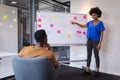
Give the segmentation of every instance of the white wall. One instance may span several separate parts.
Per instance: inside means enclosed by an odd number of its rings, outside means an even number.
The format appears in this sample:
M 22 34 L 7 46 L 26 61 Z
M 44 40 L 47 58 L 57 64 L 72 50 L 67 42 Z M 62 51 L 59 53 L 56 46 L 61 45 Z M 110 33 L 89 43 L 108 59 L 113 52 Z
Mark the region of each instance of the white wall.
M 18 20 L 17 16 L 18 12 L 17 14 L 17 8 L 16 8 L 9 6 L 5 6 L 7 5 L 0 4 L 0 53 L 1 51 L 8 52 L 13 52 L 17 53 L 18 51 L 18 24 L 17 20 Z
M 103 72 L 109 73 L 112 74 L 120 75 L 120 61 L 119 63 L 120 57 L 120 28 L 119 24 L 120 22 L 120 9 L 119 11 L 120 3 L 119 5 L 120 1 L 120 0 L 103 0 L 105 1 L 101 0 L 71 0 L 71 13 L 77 13 L 88 14 L 88 21 L 92 19 L 91 18 L 88 13 L 89 9 L 92 7 L 96 7 L 96 6 L 100 7 L 100 8 L 103 12 L 102 18 L 101 19 L 104 23 L 106 28 L 103 41 L 102 46 L 102 48 L 100 52 L 101 64 L 101 68 L 99 69 Z M 93 58 L 92 56 L 92 63 L 91 67 L 94 68 L 95 68 L 94 56 Z M 80 56 L 80 53 L 78 52 L 83 52 L 87 49 L 85 47 L 80 51 L 78 51 L 77 55 L 78 53 Z M 79 48 L 78 46 L 77 48 L 73 48 L 72 51 L 76 51 L 80 49 Z M 79 56 L 73 55 L 75 53 L 71 52 L 71 55 L 75 56 L 79 58 Z

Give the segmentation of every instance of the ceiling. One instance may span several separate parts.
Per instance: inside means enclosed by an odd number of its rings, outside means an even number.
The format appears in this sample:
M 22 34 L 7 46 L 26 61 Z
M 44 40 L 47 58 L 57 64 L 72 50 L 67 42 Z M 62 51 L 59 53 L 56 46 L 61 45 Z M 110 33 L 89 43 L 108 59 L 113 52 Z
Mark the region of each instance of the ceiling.
M 51 7 L 59 8 L 63 8 L 61 7 L 66 8 L 70 8 L 70 0 L 38 0 L 38 2 L 40 6 L 39 8 L 40 10 Z M 29 10 L 30 2 L 30 0 L 4 0 L 5 2 L 5 4 L 16 7 L 22 9 L 24 9 Z M 14 1 L 18 3 L 15 4 L 11 3 Z M 45 5 L 46 5 L 46 6 L 45 7 Z

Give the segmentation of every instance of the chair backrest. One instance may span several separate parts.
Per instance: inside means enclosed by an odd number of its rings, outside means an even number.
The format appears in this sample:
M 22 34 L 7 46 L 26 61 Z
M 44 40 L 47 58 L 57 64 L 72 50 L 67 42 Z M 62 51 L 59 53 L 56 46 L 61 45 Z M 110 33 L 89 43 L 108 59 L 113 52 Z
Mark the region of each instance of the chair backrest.
M 13 68 L 15 75 L 16 80 L 56 80 L 57 75 L 56 72 L 56 71 L 53 65 L 49 59 L 44 57 L 45 58 L 41 57 L 43 58 L 21 58 L 23 57 L 14 56 L 12 59 Z

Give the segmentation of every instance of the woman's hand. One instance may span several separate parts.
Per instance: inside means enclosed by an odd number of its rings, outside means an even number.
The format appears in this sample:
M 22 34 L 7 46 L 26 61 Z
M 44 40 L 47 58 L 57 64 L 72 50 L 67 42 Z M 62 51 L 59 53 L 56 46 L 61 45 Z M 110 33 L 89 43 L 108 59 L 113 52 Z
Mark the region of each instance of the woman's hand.
M 101 49 L 101 45 L 102 44 L 98 43 L 97 47 L 96 47 L 98 51 Z
M 76 22 L 75 21 L 71 21 L 72 24 L 76 24 Z
M 88 27 L 87 26 L 86 24 L 81 24 L 75 21 L 72 21 L 71 19 L 71 24 L 75 24 L 82 28 Z

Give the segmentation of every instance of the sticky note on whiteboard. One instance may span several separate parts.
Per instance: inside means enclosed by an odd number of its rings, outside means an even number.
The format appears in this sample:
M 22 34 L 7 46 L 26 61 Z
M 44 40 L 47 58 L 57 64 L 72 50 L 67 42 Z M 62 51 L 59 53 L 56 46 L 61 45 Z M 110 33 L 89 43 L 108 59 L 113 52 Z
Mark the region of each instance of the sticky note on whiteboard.
M 38 24 L 38 28 L 41 28 L 43 26 L 40 24 Z
M 86 35 L 86 32 L 84 30 L 83 35 Z
M 61 30 L 57 30 L 57 33 L 60 34 L 61 32 Z
M 67 38 L 69 38 L 70 40 L 71 37 L 70 33 L 69 35 L 68 33 Z
M 81 34 L 81 32 L 82 31 L 78 30 L 77 29 L 76 34 Z
M 84 19 L 86 19 L 88 17 L 84 15 L 83 18 Z
M 78 17 L 74 16 L 74 20 L 77 20 L 77 18 Z
M 52 24 L 50 24 L 51 29 L 53 27 L 55 26 Z
M 53 16 L 53 20 L 57 20 L 57 16 Z
M 14 10 L 12 10 L 12 13 L 15 14 L 17 12 Z
M 4 26 L 2 25 L 4 24 L 0 22 L 0 27 Z
M 4 20 L 8 19 L 8 16 L 7 15 L 3 15 L 3 19 L 6 19 Z
M 41 22 L 43 20 L 40 18 L 39 17 L 38 22 Z

